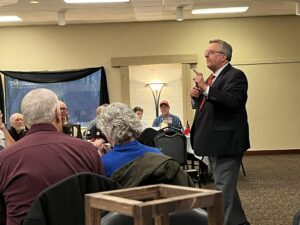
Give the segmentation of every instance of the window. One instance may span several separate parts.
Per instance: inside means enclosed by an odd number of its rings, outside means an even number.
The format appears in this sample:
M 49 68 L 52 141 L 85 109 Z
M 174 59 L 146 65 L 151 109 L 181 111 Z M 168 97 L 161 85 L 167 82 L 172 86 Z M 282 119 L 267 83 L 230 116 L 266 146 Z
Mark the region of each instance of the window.
M 64 101 L 68 107 L 69 115 L 69 122 L 75 124 L 81 124 L 81 126 L 86 126 L 88 122 L 95 118 L 95 110 L 100 104 L 109 103 L 105 73 L 104 68 L 90 71 L 91 73 L 86 74 L 86 73 L 81 74 L 73 73 L 77 76 L 72 76 L 72 72 L 67 75 L 60 72 L 62 79 L 53 79 L 54 76 L 59 77 L 58 74 L 53 75 L 53 74 L 33 74 L 31 75 L 33 81 L 27 81 L 30 79 L 22 80 L 22 76 L 5 76 L 5 85 L 6 89 L 5 102 L 6 109 L 5 111 L 7 119 L 13 113 L 20 112 L 20 107 L 23 97 L 31 90 L 38 88 L 46 88 L 55 92 L 60 100 Z M 40 79 L 36 83 L 37 76 L 44 76 L 44 81 L 51 81 L 55 80 L 55 82 L 40 82 Z M 2 72 L 6 75 L 10 73 Z M 28 73 L 27 78 L 30 77 Z

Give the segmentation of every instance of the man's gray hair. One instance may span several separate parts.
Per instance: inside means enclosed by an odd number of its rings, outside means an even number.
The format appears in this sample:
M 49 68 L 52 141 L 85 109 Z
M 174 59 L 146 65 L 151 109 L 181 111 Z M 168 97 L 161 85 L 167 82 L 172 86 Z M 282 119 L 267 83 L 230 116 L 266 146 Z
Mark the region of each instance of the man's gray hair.
M 226 59 L 230 62 L 232 57 L 232 46 L 230 44 L 225 41 L 218 39 L 213 39 L 215 40 L 211 40 L 210 39 L 209 44 L 213 43 L 217 43 L 220 44 L 222 49 L 220 50 L 226 55 Z
M 106 135 L 108 139 L 111 138 L 114 144 L 123 144 L 130 141 L 135 140 L 141 133 L 143 129 L 142 125 L 131 108 L 125 104 L 121 103 L 113 103 L 108 105 L 97 118 L 97 125 L 100 130 Z
M 52 123 L 56 118 L 56 110 L 58 106 L 58 101 L 59 103 L 57 96 L 53 91 L 43 88 L 38 88 L 40 89 L 35 89 L 26 94 L 23 99 L 21 105 L 21 112 L 22 112 L 25 123 L 28 127 L 30 127 L 34 124 L 45 123 Z

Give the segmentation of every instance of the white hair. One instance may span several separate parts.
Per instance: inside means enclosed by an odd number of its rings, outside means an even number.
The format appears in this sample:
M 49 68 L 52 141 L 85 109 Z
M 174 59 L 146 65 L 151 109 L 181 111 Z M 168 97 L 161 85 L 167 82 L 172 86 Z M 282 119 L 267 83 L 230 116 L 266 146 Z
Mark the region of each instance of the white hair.
M 129 141 L 136 139 L 141 133 L 143 129 L 142 125 L 139 119 L 137 119 L 135 114 L 133 110 L 128 106 L 122 103 L 113 103 L 104 108 L 101 114 L 97 116 L 97 125 L 102 132 L 107 136 L 105 137 L 111 138 L 114 144 L 123 144 Z
M 25 123 L 28 127 L 30 127 L 34 124 L 45 123 L 52 123 L 56 118 L 56 110 L 58 107 L 58 103 L 59 103 L 58 99 L 56 95 L 53 91 L 43 88 L 39 88 L 31 91 L 25 95 L 22 101 L 21 106 L 21 112 L 22 112 Z
M 19 113 L 15 113 L 11 115 L 10 118 L 10 123 L 12 124 L 16 116 L 17 117 L 22 117 L 23 119 L 23 115 Z

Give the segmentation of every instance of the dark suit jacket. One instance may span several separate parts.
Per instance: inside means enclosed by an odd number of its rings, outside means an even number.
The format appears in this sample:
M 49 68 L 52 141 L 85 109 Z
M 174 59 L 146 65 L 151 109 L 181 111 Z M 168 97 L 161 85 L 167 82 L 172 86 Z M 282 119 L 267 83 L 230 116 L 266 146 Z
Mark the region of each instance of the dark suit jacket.
M 200 104 L 198 104 L 191 132 L 191 143 L 194 150 L 197 155 L 219 156 L 224 156 L 239 155 L 243 153 L 250 147 L 249 138 L 249 131 L 246 107 L 248 83 L 245 75 L 242 71 L 235 68 L 228 64 L 222 71 L 216 79 L 210 88 L 208 97 L 204 105 L 200 111 L 198 109 Z M 202 102 L 203 95 L 202 95 L 195 101 L 198 103 Z

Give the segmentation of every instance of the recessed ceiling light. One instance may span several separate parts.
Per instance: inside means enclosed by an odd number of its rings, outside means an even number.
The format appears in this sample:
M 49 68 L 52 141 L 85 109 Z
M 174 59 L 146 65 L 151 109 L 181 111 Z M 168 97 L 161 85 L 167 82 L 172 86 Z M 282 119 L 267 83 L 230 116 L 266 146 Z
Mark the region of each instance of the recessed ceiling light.
M 198 9 L 194 9 L 192 10 L 192 14 L 209 14 L 226 13 L 238 13 L 245 12 L 247 11 L 249 7 L 228 7 L 224 8 L 214 8 Z
M 22 21 L 22 19 L 20 17 L 16 16 L 0 16 L 0 22 L 13 22 Z
M 41 3 L 37 0 L 31 0 L 30 3 L 31 4 L 38 4 Z
M 131 0 L 64 0 L 65 3 L 83 4 L 88 3 L 119 3 L 128 2 Z

